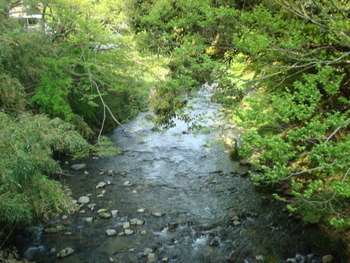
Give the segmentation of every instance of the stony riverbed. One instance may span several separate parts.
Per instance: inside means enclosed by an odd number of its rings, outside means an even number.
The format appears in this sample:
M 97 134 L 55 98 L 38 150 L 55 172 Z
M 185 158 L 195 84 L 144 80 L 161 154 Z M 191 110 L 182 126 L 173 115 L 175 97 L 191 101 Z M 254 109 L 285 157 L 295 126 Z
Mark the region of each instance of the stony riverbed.
M 114 157 L 92 158 L 81 160 L 64 165 L 65 172 L 71 176 L 64 176 L 64 182 L 72 191 L 72 196 L 80 209 L 75 213 L 62 215 L 44 227 L 23 233 L 18 239 L 27 240 L 22 246 L 22 254 L 28 258 L 37 262 L 60 262 L 64 263 L 83 262 L 99 263 L 108 262 L 176 262 L 180 263 L 263 262 L 285 262 L 296 263 L 339 262 L 334 249 L 319 232 L 311 227 L 305 227 L 293 218 L 275 201 L 255 188 L 247 175 L 247 168 L 231 161 L 218 140 L 223 132 L 222 128 L 226 125 L 219 117 L 219 106 L 211 103 L 207 92 L 203 92 L 189 103 L 193 106 L 185 113 L 197 120 L 196 127 L 201 123 L 208 128 L 191 130 L 191 125 L 176 119 L 176 126 L 165 131 L 154 131 L 148 113 L 142 113 L 133 121 L 127 124 L 127 129 L 117 128 L 109 137 L 123 150 L 122 154 Z

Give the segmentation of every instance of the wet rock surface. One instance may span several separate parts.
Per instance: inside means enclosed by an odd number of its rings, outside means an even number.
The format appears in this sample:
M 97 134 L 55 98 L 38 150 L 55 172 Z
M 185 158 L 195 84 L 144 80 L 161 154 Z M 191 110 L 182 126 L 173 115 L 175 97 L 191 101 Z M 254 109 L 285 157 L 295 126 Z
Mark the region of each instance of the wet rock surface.
M 245 176 L 247 169 L 236 162 L 232 162 L 217 141 L 221 132 L 215 128 L 203 133 L 190 128 L 200 126 L 202 120 L 205 127 L 222 127 L 225 123 L 213 124 L 218 121 L 218 107 L 209 102 L 207 94 L 203 93 L 199 98 L 192 100 L 193 109 L 187 113 L 198 122 L 188 124 L 175 119 L 176 126 L 166 131 L 152 131 L 153 124 L 145 117 L 147 113 L 141 113 L 138 118 L 125 126 L 134 132 L 118 128 L 109 136 L 123 151 L 122 155 L 81 160 L 89 166 L 84 168 L 90 173 L 88 177 L 80 170 L 74 171 L 74 176 L 65 178 L 65 182 L 73 192 L 73 198 L 78 199 L 80 208 L 79 212 L 69 215 L 70 224 L 64 229 L 72 235 L 64 235 L 64 231 L 53 233 L 44 233 L 37 245 L 42 245 L 45 249 L 34 256 L 37 263 L 56 262 L 64 263 L 87 262 L 95 263 L 106 262 L 167 262 L 186 263 L 263 262 L 271 258 L 271 262 L 286 262 L 291 259 L 298 263 L 304 257 L 304 262 L 317 263 L 322 262 L 322 256 L 332 254 L 335 259 L 335 254 L 315 244 L 314 235 L 319 231 L 306 228 L 283 211 L 278 203 L 255 189 L 249 177 Z M 75 252 L 58 260 L 56 252 L 69 247 Z M 50 227 L 55 227 L 62 224 L 60 216 Z M 309 254 L 313 254 L 313 258 L 307 259 Z M 107 190 L 102 194 L 102 188 Z

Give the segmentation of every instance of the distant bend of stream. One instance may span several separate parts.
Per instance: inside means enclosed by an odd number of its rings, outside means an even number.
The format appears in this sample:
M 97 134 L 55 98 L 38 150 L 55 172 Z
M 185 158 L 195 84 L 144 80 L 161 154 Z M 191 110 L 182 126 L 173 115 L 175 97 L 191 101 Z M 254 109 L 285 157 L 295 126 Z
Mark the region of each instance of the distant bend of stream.
M 43 228 L 36 228 L 24 232 L 16 238 L 22 242 L 22 255 L 39 263 L 54 262 L 68 263 L 83 262 L 99 263 L 110 262 L 128 263 L 145 262 L 207 263 L 242 262 L 246 263 L 263 262 L 320 263 L 325 255 L 332 254 L 333 262 L 344 262 L 337 255 L 331 244 L 314 227 L 306 227 L 288 215 L 278 202 L 256 190 L 250 179 L 246 175 L 247 168 L 230 160 L 228 154 L 224 152 L 222 143 L 218 140 L 225 122 L 219 117 L 220 107 L 210 101 L 210 92 L 203 91 L 190 101 L 191 106 L 186 113 L 198 124 L 205 126 L 205 130 L 191 130 L 190 124 L 175 119 L 176 126 L 165 131 L 156 132 L 152 130 L 153 124 L 147 117 L 149 113 L 140 113 L 137 118 L 126 125 L 128 129 L 118 128 L 109 135 L 113 142 L 123 149 L 123 153 L 118 156 L 78 160 L 87 166 L 77 171 L 70 170 L 71 176 L 64 179 L 64 183 L 72 190 L 72 197 L 76 199 L 80 208 L 76 213 L 62 215 Z M 71 164 L 66 164 L 64 168 L 69 169 Z

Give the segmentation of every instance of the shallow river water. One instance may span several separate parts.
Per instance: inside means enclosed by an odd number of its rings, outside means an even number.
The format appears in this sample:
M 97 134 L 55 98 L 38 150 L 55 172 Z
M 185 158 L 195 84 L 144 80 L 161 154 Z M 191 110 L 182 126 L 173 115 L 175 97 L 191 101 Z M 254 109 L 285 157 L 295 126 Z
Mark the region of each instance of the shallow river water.
M 63 226 L 54 233 L 47 233 L 38 229 L 29 247 L 24 247 L 23 252 L 26 256 L 39 262 L 60 262 L 64 263 L 83 262 L 119 262 L 123 263 L 136 262 L 220 263 L 225 262 L 287 262 L 288 257 L 291 262 L 320 262 L 322 256 L 331 253 L 336 257 L 331 248 L 315 228 L 305 227 L 287 214 L 277 202 L 255 188 L 246 173 L 248 169 L 230 160 L 221 143 L 217 140 L 222 132 L 223 123 L 218 116 L 220 107 L 210 102 L 209 93 L 203 92 L 189 103 L 193 106 L 186 111 L 192 118 L 204 123 L 208 129 L 188 132 L 190 124 L 176 120 L 176 126 L 165 131 L 152 131 L 153 123 L 146 118 L 147 113 L 140 113 L 137 118 L 126 125 L 128 129 L 118 128 L 109 136 L 124 152 L 116 157 L 90 158 L 78 161 L 88 164 L 84 170 L 70 172 L 73 176 L 65 177 L 64 181 L 72 191 L 72 197 L 78 199 L 82 196 L 89 196 L 91 205 L 82 205 L 80 211 L 55 220 L 47 226 Z M 112 217 L 105 219 L 98 216 L 98 209 L 119 210 Z M 69 246 L 75 251 L 72 255 L 59 259 L 56 256 L 59 251 Z M 126 222 L 137 217 L 140 225 L 127 226 Z M 109 237 L 106 233 L 107 229 L 116 230 L 117 235 Z M 95 188 L 101 182 L 107 183 L 104 187 Z M 92 222 L 85 222 L 88 217 L 93 217 Z M 92 211 L 91 204 L 97 204 Z

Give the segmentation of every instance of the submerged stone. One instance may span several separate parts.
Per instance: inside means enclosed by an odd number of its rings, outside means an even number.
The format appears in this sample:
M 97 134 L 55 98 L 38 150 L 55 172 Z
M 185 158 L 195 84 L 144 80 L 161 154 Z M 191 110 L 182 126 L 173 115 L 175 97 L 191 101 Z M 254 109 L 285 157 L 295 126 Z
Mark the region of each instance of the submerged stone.
M 73 248 L 69 247 L 62 249 L 61 251 L 57 253 L 57 258 L 63 258 L 68 256 L 74 253 L 76 251 Z
M 107 229 L 106 232 L 107 236 L 113 236 L 117 235 L 117 231 L 114 229 Z
M 82 196 L 78 199 L 78 203 L 85 204 L 86 204 L 90 202 L 90 198 L 87 196 Z
M 76 165 L 72 165 L 71 168 L 73 170 L 78 171 L 84 169 L 86 166 L 86 164 L 74 164 Z
M 105 187 L 106 185 L 106 183 L 104 182 L 99 182 L 97 186 L 96 185 L 96 189 Z

